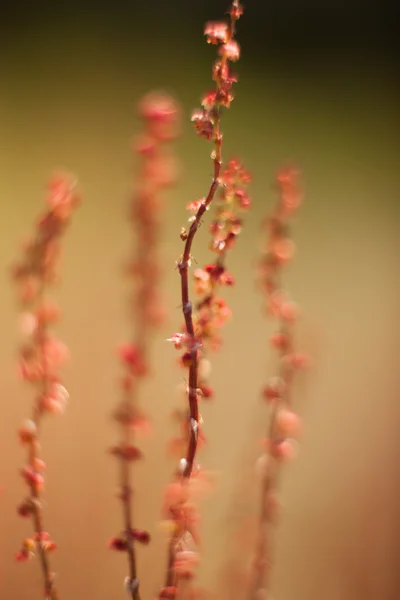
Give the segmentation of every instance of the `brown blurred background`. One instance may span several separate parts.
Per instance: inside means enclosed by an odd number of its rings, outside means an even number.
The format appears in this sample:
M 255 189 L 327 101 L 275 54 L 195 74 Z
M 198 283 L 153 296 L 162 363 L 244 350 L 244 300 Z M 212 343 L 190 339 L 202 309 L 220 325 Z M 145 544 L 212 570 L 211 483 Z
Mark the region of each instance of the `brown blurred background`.
M 273 594 L 276 600 L 394 600 L 400 599 L 399 560 L 399 386 L 399 186 L 398 97 L 391 51 L 392 30 L 385 3 L 337 3 L 330 7 L 251 2 L 238 31 L 243 48 L 236 99 L 224 116 L 225 156 L 239 155 L 253 173 L 253 208 L 230 262 L 238 284 L 227 296 L 235 316 L 225 330 L 225 349 L 212 360 L 216 400 L 202 410 L 210 445 L 201 454 L 202 465 L 218 473 L 212 495 L 202 503 L 203 559 L 198 578 L 221 599 L 244 598 L 231 583 L 249 561 L 248 547 L 258 488 L 254 468 L 266 414 L 259 397 L 260 386 L 275 368 L 266 342 L 272 328 L 261 312 L 261 298 L 254 287 L 254 266 L 259 250 L 259 221 L 275 200 L 270 186 L 277 166 L 294 159 L 304 171 L 306 202 L 295 221 L 294 236 L 300 252 L 287 274 L 287 286 L 304 311 L 297 342 L 316 359 L 313 371 L 298 383 L 297 407 L 305 421 L 300 457 L 286 469 L 282 483 L 283 518 L 279 527 Z M 31 527 L 14 512 L 24 490 L 17 471 L 24 459 L 15 431 L 30 410 L 30 391 L 16 379 L 14 364 L 18 335 L 14 297 L 7 270 L 42 204 L 44 183 L 54 167 L 67 167 L 79 176 L 85 200 L 65 241 L 62 284 L 55 294 L 65 314 L 58 332 L 71 349 L 72 359 L 64 374 L 72 400 L 64 417 L 48 421 L 43 429 L 43 452 L 48 465 L 45 523 L 60 547 L 53 559 L 62 599 L 104 600 L 124 598 L 125 557 L 107 551 L 107 540 L 121 528 L 119 505 L 115 498 L 116 468 L 105 452 L 117 435 L 109 417 L 117 395 L 115 346 L 129 335 L 125 301 L 127 289 L 120 275 L 120 265 L 130 248 L 130 231 L 124 214 L 133 168 L 128 142 L 138 127 L 133 108 L 140 95 L 152 88 L 163 88 L 180 98 L 184 113 L 184 133 L 176 148 L 184 164 L 180 186 L 166 200 L 162 252 L 165 267 L 164 294 L 170 321 L 153 342 L 154 378 L 143 388 L 141 401 L 154 419 L 154 436 L 142 443 L 147 460 L 136 468 L 135 513 L 138 525 L 150 529 L 154 542 L 138 552 L 144 598 L 152 598 L 160 585 L 165 561 L 164 536 L 159 527 L 162 490 L 174 466 L 165 454 L 165 442 L 175 432 L 168 413 L 181 401 L 176 389 L 183 379 L 173 349 L 163 341 L 180 326 L 179 279 L 173 265 L 181 249 L 179 232 L 187 217 L 184 204 L 203 195 L 211 178 L 210 147 L 193 133 L 188 116 L 210 84 L 210 66 L 215 53 L 202 39 L 202 21 L 219 17 L 227 6 L 221 1 L 155 3 L 138 6 L 133 2 L 11 5 L 3 7 L 0 44 L 0 331 L 0 388 L 2 408 L 0 428 L 0 596 L 1 600 L 41 599 L 38 564 L 17 565 L 12 558 Z M 200 265 L 208 259 L 206 227 L 195 242 L 194 255 Z M 243 527 L 250 533 L 245 540 L 236 536 Z

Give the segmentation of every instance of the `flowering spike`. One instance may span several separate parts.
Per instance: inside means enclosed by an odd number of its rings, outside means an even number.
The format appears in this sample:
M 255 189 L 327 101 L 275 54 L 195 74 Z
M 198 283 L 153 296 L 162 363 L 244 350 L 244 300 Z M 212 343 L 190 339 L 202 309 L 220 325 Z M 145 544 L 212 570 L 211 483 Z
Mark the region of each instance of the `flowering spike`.
M 44 474 L 45 464 L 40 457 L 39 426 L 46 414 L 63 412 L 68 396 L 62 385 L 59 370 L 68 356 L 68 352 L 64 344 L 51 333 L 50 328 L 59 320 L 60 314 L 58 307 L 47 299 L 48 287 L 58 280 L 58 276 L 61 238 L 69 223 L 73 212 L 80 203 L 80 197 L 76 190 L 76 180 L 69 175 L 60 173 L 52 178 L 47 187 L 46 210 L 37 221 L 34 236 L 24 245 L 22 258 L 12 271 L 17 288 L 18 298 L 22 308 L 20 323 L 25 339 L 19 353 L 18 373 L 22 379 L 36 387 L 33 413 L 33 417 L 25 421 L 18 432 L 20 443 L 26 447 L 28 455 L 27 463 L 21 470 L 21 475 L 28 490 L 28 497 L 18 506 L 17 511 L 20 517 L 32 517 L 35 530 L 32 538 L 27 538 L 16 556 L 17 561 L 27 561 L 37 550 L 43 574 L 45 597 L 56 600 L 58 595 L 50 568 L 48 553 L 56 549 L 56 544 L 43 529 L 43 520 L 41 498 L 44 486 Z
M 271 507 L 276 505 L 276 492 L 278 467 L 281 462 L 291 459 L 296 455 L 296 442 L 294 438 L 299 435 L 301 427 L 300 417 L 292 410 L 292 386 L 294 370 L 307 365 L 307 358 L 294 350 L 293 327 L 299 315 L 298 305 L 288 299 L 286 292 L 281 288 L 281 273 L 286 262 L 292 259 L 294 254 L 294 244 L 290 237 L 289 218 L 293 212 L 300 204 L 301 193 L 298 184 L 298 172 L 291 169 L 280 172 L 277 177 L 279 196 L 277 205 L 273 213 L 265 222 L 268 235 L 264 253 L 259 265 L 261 289 L 265 292 L 267 312 L 279 322 L 279 330 L 270 337 L 271 347 L 277 351 L 279 359 L 279 374 L 271 379 L 263 389 L 263 396 L 271 405 L 271 414 L 267 437 L 264 443 L 264 453 L 259 460 L 261 480 L 262 498 L 259 520 L 259 528 L 255 555 L 253 560 L 250 584 L 250 600 L 257 600 L 259 591 L 267 580 L 271 563 L 269 556 L 271 544 L 265 533 L 269 524 L 273 523 L 275 512 Z
M 133 335 L 134 339 L 120 347 L 118 353 L 122 364 L 121 391 L 122 398 L 113 415 L 120 430 L 120 441 L 109 450 L 120 462 L 120 480 L 118 496 L 122 504 L 125 535 L 111 539 L 108 547 L 127 553 L 129 574 L 125 582 L 125 589 L 132 600 L 139 600 L 139 583 L 137 575 L 135 541 L 145 544 L 150 543 L 150 535 L 145 531 L 131 527 L 133 522 L 131 472 L 131 463 L 142 458 L 144 453 L 134 443 L 135 433 L 149 430 L 149 421 L 138 405 L 138 382 L 149 374 L 148 353 L 150 335 L 163 324 L 164 314 L 159 292 L 160 269 L 158 256 L 159 226 L 163 192 L 176 182 L 178 170 L 174 155 L 169 151 L 169 143 L 179 135 L 179 107 L 173 98 L 161 92 L 150 92 L 139 101 L 138 112 L 144 124 L 144 131 L 132 146 L 140 161 L 140 169 L 130 202 L 128 214 L 134 228 L 137 241 L 137 249 L 126 270 L 128 276 L 133 279 L 132 312 L 135 321 Z M 179 344 L 179 339 L 171 338 L 175 345 Z
M 197 528 L 198 518 L 197 510 L 191 498 L 192 482 L 197 472 L 196 457 L 198 448 L 205 442 L 198 402 L 204 396 L 210 398 L 214 392 L 205 380 L 208 374 L 200 369 L 202 356 L 206 349 L 216 349 L 220 343 L 220 336 L 215 332 L 230 318 L 230 310 L 225 301 L 215 294 L 218 285 L 233 285 L 233 276 L 225 269 L 224 261 L 226 252 L 234 246 L 241 224 L 235 211 L 248 208 L 250 204 L 244 190 L 239 163 L 229 163 L 227 169 L 222 170 L 222 154 L 221 109 L 230 107 L 233 98 L 232 87 L 238 78 L 230 72 L 229 62 L 239 60 L 239 46 L 234 38 L 236 21 L 241 13 L 238 2 L 233 0 L 228 22 L 208 22 L 205 27 L 206 42 L 219 46 L 218 57 L 213 66 L 212 77 L 216 87 L 204 95 L 201 102 L 202 108 L 192 113 L 192 121 L 198 135 L 212 143 L 213 178 L 206 196 L 187 205 L 187 209 L 192 213 L 189 219 L 190 229 L 181 231 L 181 238 L 184 242 L 184 251 L 176 265 L 181 279 L 182 314 L 184 323 L 181 333 L 174 334 L 170 339 L 178 350 L 183 350 L 179 360 L 180 365 L 188 370 L 187 395 L 187 409 L 182 415 L 178 415 L 182 434 L 169 442 L 169 450 L 180 457 L 179 466 L 175 475 L 177 480 L 167 487 L 164 515 L 172 524 L 171 529 L 167 572 L 160 598 L 174 597 L 180 581 L 193 579 L 199 556 L 186 547 L 188 538 L 198 545 L 199 537 Z M 194 269 L 195 293 L 202 298 L 195 305 L 190 298 L 189 287 L 189 269 L 192 257 L 192 246 L 195 235 L 203 221 L 203 216 L 217 198 L 217 213 L 211 233 L 213 238 L 211 247 L 218 255 L 211 269 Z

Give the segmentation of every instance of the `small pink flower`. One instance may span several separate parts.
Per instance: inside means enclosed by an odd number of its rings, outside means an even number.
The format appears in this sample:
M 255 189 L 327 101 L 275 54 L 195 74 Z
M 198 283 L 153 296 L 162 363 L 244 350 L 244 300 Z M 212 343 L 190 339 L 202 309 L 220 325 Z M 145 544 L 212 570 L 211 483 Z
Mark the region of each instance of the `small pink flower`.
M 46 465 L 44 461 L 43 460 L 36 457 L 32 460 L 32 466 L 36 472 L 41 472 L 45 470 L 46 469 Z
M 40 324 L 45 325 L 56 323 L 60 317 L 60 309 L 57 304 L 48 301 L 43 303 L 37 308 L 35 312 L 37 320 Z
M 133 344 L 123 344 L 119 349 L 119 355 L 123 363 L 131 369 L 133 373 L 138 376 L 142 376 L 146 374 L 147 370 L 141 351 Z
M 186 207 L 193 215 L 196 215 L 201 206 L 204 204 L 204 198 L 201 198 L 201 199 L 194 201 L 188 203 Z
M 281 306 L 280 309 L 280 314 L 283 319 L 287 321 L 291 322 L 295 321 L 298 317 L 300 311 L 298 306 L 295 302 L 291 301 L 284 301 Z
M 24 303 L 32 302 L 36 297 L 38 293 L 39 289 L 39 283 L 37 279 L 33 277 L 26 277 L 19 282 L 19 299 Z
M 22 444 L 30 443 L 36 439 L 37 433 L 37 428 L 35 422 L 31 420 L 27 420 L 18 432 L 20 440 Z
M 52 552 L 56 550 L 57 548 L 57 544 L 52 540 L 48 541 L 43 541 L 41 545 L 42 545 L 43 550 L 46 552 Z
M 273 253 L 279 261 L 284 263 L 290 261 L 293 257 L 295 253 L 295 244 L 291 239 L 287 238 L 280 238 L 273 243 Z
M 241 209 L 246 210 L 248 210 L 251 206 L 251 199 L 249 196 L 243 189 L 240 188 L 236 190 L 235 195 Z
M 175 556 L 174 569 L 175 573 L 178 578 L 187 579 L 191 579 L 194 575 L 194 568 L 198 565 L 199 561 L 199 557 L 197 553 L 191 551 L 186 550 L 177 552 Z
M 43 367 L 40 363 L 32 361 L 21 359 L 17 367 L 19 377 L 24 381 L 32 383 L 36 383 L 42 380 L 43 376 Z
M 56 368 L 62 365 L 65 361 L 69 359 L 69 351 L 67 347 L 64 343 L 52 336 L 47 336 L 42 345 L 42 349 L 46 363 L 46 368 Z
M 68 218 L 77 204 L 78 204 L 80 199 L 75 189 L 76 187 L 76 181 L 69 174 L 60 174 L 54 176 L 48 185 L 49 193 L 48 203 L 56 215 L 63 220 Z
M 290 191 L 286 191 L 282 192 L 282 200 L 285 210 L 289 213 L 296 210 L 301 205 L 303 198 L 301 193 L 296 190 L 292 190 Z
M 152 135 L 159 141 L 168 141 L 174 139 L 179 133 L 179 122 L 180 108 L 174 98 L 162 92 L 155 91 L 146 95 L 140 100 L 139 107 L 139 113 L 141 117 L 149 121 L 149 128 Z
M 21 315 L 20 320 L 20 328 L 21 332 L 25 335 L 31 336 L 36 332 L 38 325 L 38 321 L 37 317 L 33 314 L 28 312 L 26 312 Z
M 243 13 L 243 6 L 237 1 L 239 0 L 234 0 L 231 7 L 230 12 L 232 19 L 237 20 L 238 20 Z
M 148 135 L 144 134 L 139 136 L 134 140 L 132 144 L 135 151 L 139 154 L 147 157 L 150 156 L 154 156 L 156 152 L 157 148 L 157 143 L 153 136 Z
M 198 110 L 193 112 L 191 119 L 194 125 L 196 131 L 199 136 L 209 141 L 213 140 L 214 132 L 214 125 L 208 113 L 204 110 Z
M 173 482 L 167 485 L 164 492 L 163 513 L 165 517 L 169 518 L 171 510 L 174 511 L 189 500 L 189 489 L 187 485 L 179 481 L 177 482 Z
M 174 344 L 175 349 L 179 350 L 183 347 L 186 334 L 177 332 L 179 333 L 174 333 L 170 338 L 166 339 Z
M 232 62 L 236 62 L 240 57 L 240 47 L 237 41 L 231 39 L 230 41 L 221 46 L 219 50 L 220 55 L 225 57 Z
M 24 549 L 16 553 L 15 557 L 17 562 L 23 562 L 27 561 L 31 558 L 32 554 L 27 550 Z
M 290 342 L 289 336 L 281 332 L 277 332 L 270 337 L 270 342 L 273 347 L 279 350 L 285 350 L 287 349 Z
M 282 436 L 287 437 L 291 437 L 295 436 L 299 433 L 300 429 L 301 423 L 299 416 L 293 412 L 289 410 L 285 409 L 280 409 L 276 416 L 276 424 L 279 431 Z
M 268 301 L 268 312 L 275 317 L 279 317 L 281 312 L 281 308 L 283 304 L 287 299 L 287 295 L 285 291 L 280 289 L 277 289 L 269 296 Z
M 205 282 L 208 282 L 210 278 L 210 274 L 207 270 L 199 268 L 194 271 L 194 275 L 193 275 L 195 279 L 201 280 Z
M 278 444 L 275 449 L 275 456 L 279 459 L 286 462 L 292 460 L 297 456 L 298 452 L 298 444 L 296 444 L 295 440 L 291 439 L 286 439 Z
M 305 354 L 301 353 L 292 353 L 283 357 L 283 363 L 288 366 L 298 369 L 303 369 L 309 367 L 311 363 L 309 356 Z
M 214 394 L 214 390 L 210 385 L 203 383 L 200 385 L 200 389 L 202 393 L 202 398 L 206 400 L 213 398 Z
M 66 402 L 62 401 L 58 397 L 48 394 L 41 396 L 39 404 L 41 409 L 42 410 L 51 414 L 59 415 L 64 413 L 66 406 Z
M 214 90 L 207 92 L 203 97 L 201 104 L 204 108 L 207 111 L 211 110 L 215 105 L 216 104 L 217 96 L 217 92 Z
M 25 467 L 21 469 L 21 474 L 25 481 L 28 485 L 36 487 L 38 489 L 42 488 L 44 483 L 44 478 L 41 474 L 36 472 L 30 467 Z
M 228 38 L 228 26 L 226 22 L 220 21 L 211 21 L 206 24 L 204 32 L 207 42 L 213 44 L 217 44 L 226 42 Z
M 264 388 L 263 393 L 264 398 L 268 400 L 275 400 L 281 397 L 284 392 L 285 388 L 285 383 L 282 378 L 278 377 L 273 377 Z
M 160 155 L 146 162 L 143 175 L 148 181 L 153 183 L 157 188 L 168 188 L 175 185 L 179 177 L 180 166 L 178 161 L 175 156 L 166 154 Z
M 162 588 L 159 594 L 159 599 L 162 600 L 175 600 L 177 593 L 177 588 L 172 586 L 168 586 L 170 587 L 166 587 Z

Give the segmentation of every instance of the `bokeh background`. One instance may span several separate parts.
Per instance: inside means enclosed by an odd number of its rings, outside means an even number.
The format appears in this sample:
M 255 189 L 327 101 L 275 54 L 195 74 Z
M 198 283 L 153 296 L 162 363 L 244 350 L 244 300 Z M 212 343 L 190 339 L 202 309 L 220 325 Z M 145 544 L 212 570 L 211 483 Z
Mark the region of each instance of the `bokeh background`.
M 203 560 L 198 574 L 202 585 L 220 599 L 241 598 L 240 574 L 249 561 L 257 494 L 256 460 L 267 414 L 259 396 L 260 387 L 275 366 L 266 343 L 272 327 L 261 311 L 262 300 L 254 286 L 254 267 L 259 249 L 259 222 L 275 201 L 271 185 L 276 169 L 290 159 L 302 167 L 307 200 L 295 221 L 295 239 L 300 251 L 287 274 L 287 286 L 304 311 L 298 334 L 299 345 L 314 356 L 314 368 L 297 386 L 297 407 L 304 419 L 304 434 L 299 459 L 285 470 L 281 488 L 283 515 L 278 529 L 273 595 L 276 600 L 396 600 L 400 597 L 399 445 L 399 248 L 400 244 L 398 91 L 394 58 L 395 19 L 385 1 L 324 3 L 304 2 L 250 2 L 237 32 L 244 53 L 237 70 L 241 78 L 231 110 L 224 112 L 225 156 L 239 155 L 254 174 L 253 207 L 230 263 L 238 284 L 227 296 L 235 316 L 225 330 L 225 349 L 212 360 L 216 400 L 202 410 L 210 445 L 201 454 L 201 463 L 215 473 L 215 489 L 202 505 Z M 192 132 L 189 115 L 210 83 L 210 67 L 215 51 L 202 40 L 202 22 L 220 17 L 227 7 L 222 0 L 71 2 L 4 2 L 1 9 L 0 62 L 0 401 L 0 600 L 41 599 L 38 564 L 16 565 L 12 557 L 31 527 L 14 510 L 24 491 L 17 472 L 24 459 L 15 431 L 29 412 L 30 392 L 16 379 L 17 315 L 8 269 L 42 205 L 44 184 L 54 168 L 65 167 L 78 174 L 85 200 L 65 241 L 62 286 L 55 292 L 65 314 L 58 332 L 71 349 L 72 359 L 64 374 L 72 398 L 66 414 L 43 427 L 43 450 L 48 466 L 45 523 L 60 546 L 53 559 L 62 598 L 109 600 L 124 597 L 125 557 L 107 551 L 107 540 L 120 529 L 120 510 L 115 496 L 116 468 L 105 452 L 117 435 L 109 416 L 117 396 L 115 346 L 130 335 L 126 306 L 127 290 L 120 267 L 130 248 L 131 233 L 126 218 L 126 201 L 135 169 L 128 143 L 138 127 L 134 103 L 151 88 L 165 89 L 181 100 L 184 132 L 176 147 L 183 163 L 180 186 L 166 198 L 162 253 L 165 269 L 163 286 L 169 321 L 153 342 L 154 377 L 143 387 L 141 401 L 154 418 L 154 435 L 142 444 L 147 460 L 136 468 L 136 522 L 153 533 L 153 545 L 138 552 L 144 598 L 153 598 L 161 582 L 165 563 L 165 537 L 159 526 L 162 489 L 175 466 L 165 454 L 165 444 L 174 431 L 169 412 L 182 401 L 176 389 L 183 380 L 172 348 L 163 340 L 180 326 L 179 279 L 173 265 L 180 252 L 179 230 L 186 220 L 185 203 L 203 196 L 211 177 L 210 148 Z M 201 229 L 193 252 L 199 265 L 208 260 L 206 228 Z

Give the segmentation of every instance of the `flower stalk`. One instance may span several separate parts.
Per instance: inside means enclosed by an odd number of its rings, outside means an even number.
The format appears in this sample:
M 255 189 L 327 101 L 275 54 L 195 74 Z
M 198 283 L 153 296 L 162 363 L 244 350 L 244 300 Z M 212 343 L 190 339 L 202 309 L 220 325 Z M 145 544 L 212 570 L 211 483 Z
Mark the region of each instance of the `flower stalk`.
M 294 329 L 300 313 L 298 306 L 290 299 L 288 294 L 282 287 L 282 273 L 285 267 L 292 259 L 295 253 L 295 246 L 290 235 L 290 219 L 302 202 L 302 192 L 299 185 L 299 174 L 296 169 L 288 168 L 280 172 L 277 177 L 279 196 L 275 209 L 265 222 L 265 227 L 267 238 L 259 266 L 260 284 L 266 298 L 266 312 L 278 322 L 278 331 L 272 335 L 270 342 L 278 356 L 278 374 L 270 380 L 264 388 L 263 395 L 270 408 L 269 422 L 267 436 L 263 443 L 265 452 L 258 460 L 258 468 L 261 478 L 259 522 L 254 556 L 252 561 L 250 579 L 249 600 L 258 600 L 269 597 L 270 581 L 273 551 L 271 537 L 278 507 L 277 494 L 278 480 L 282 463 L 294 457 L 296 448 L 295 438 L 299 435 L 301 423 L 298 415 L 293 410 L 293 386 L 296 372 L 306 367 L 309 361 L 307 356 L 295 350 Z
M 149 420 L 138 404 L 139 384 L 150 372 L 148 358 L 150 335 L 163 324 L 164 310 L 160 297 L 159 288 L 161 271 L 158 250 L 160 236 L 163 192 L 177 181 L 177 167 L 175 159 L 169 148 L 169 143 L 178 136 L 179 107 L 171 97 L 159 92 L 153 92 L 146 95 L 139 104 L 139 113 L 144 123 L 144 131 L 136 141 L 134 149 L 140 160 L 140 166 L 129 209 L 129 215 L 136 237 L 136 248 L 127 267 L 127 274 L 133 283 L 131 306 L 134 323 L 133 341 L 125 344 L 118 350 L 123 369 L 120 385 L 122 397 L 114 413 L 114 419 L 117 423 L 120 435 L 118 444 L 110 449 L 119 462 L 119 481 L 118 496 L 122 505 L 123 530 L 118 536 L 111 539 L 109 545 L 110 549 L 126 552 L 128 560 L 128 575 L 125 580 L 125 589 L 132 600 L 140 600 L 139 580 L 137 570 L 136 543 L 147 545 L 150 541 L 149 532 L 135 528 L 133 512 L 132 462 L 143 458 L 142 452 L 135 444 L 137 435 L 149 430 Z
M 45 478 L 44 474 L 46 466 L 41 457 L 41 447 L 39 433 L 43 418 L 48 414 L 62 414 L 68 399 L 68 393 L 62 384 L 59 369 L 68 357 L 67 347 L 51 332 L 52 326 L 60 319 L 60 311 L 57 305 L 47 299 L 48 288 L 59 279 L 60 240 L 69 224 L 73 212 L 80 202 L 80 198 L 76 190 L 76 182 L 70 175 L 58 174 L 51 180 L 48 187 L 47 210 L 38 220 L 34 236 L 23 245 L 23 256 L 14 267 L 12 273 L 18 292 L 18 298 L 23 312 L 20 321 L 21 332 L 25 339 L 19 350 L 19 358 L 18 369 L 20 377 L 34 388 L 35 392 L 32 415 L 21 427 L 18 431 L 20 442 L 27 450 L 27 462 L 21 470 L 21 475 L 27 488 L 26 497 L 17 509 L 19 516 L 32 519 L 34 532 L 32 537 L 26 538 L 16 556 L 17 561 L 24 562 L 37 555 L 40 562 L 43 578 L 43 597 L 47 600 L 58 600 L 59 596 L 55 583 L 55 575 L 51 569 L 49 554 L 57 548 L 56 544 L 44 529 L 43 507 L 42 500 Z
M 184 251 L 177 264 L 181 282 L 181 302 L 184 324 L 184 333 L 175 334 L 171 339 L 177 349 L 184 348 L 185 352 L 181 358 L 181 364 L 188 369 L 187 399 L 188 409 L 183 418 L 184 440 L 186 448 L 185 454 L 181 461 L 173 483 L 167 487 L 164 504 L 164 514 L 171 524 L 171 532 L 168 550 L 168 560 L 164 586 L 160 592 L 160 598 L 172 598 L 176 596 L 179 584 L 192 579 L 199 560 L 198 553 L 190 549 L 192 543 L 198 545 L 198 536 L 196 526 L 198 522 L 197 510 L 193 501 L 193 482 L 202 472 L 196 461 L 197 448 L 205 440 L 201 427 L 202 423 L 199 411 L 199 398 L 203 392 L 199 386 L 199 360 L 203 342 L 200 321 L 194 314 L 195 307 L 191 299 L 189 287 L 189 271 L 192 261 L 192 245 L 204 214 L 211 206 L 218 190 L 224 184 L 221 179 L 223 138 L 221 130 L 221 108 L 229 108 L 233 98 L 232 88 L 237 79 L 231 72 L 230 63 L 238 60 L 240 56 L 240 49 L 235 37 L 236 22 L 244 11 L 238 0 L 234 0 L 230 8 L 228 22 L 210 22 L 205 25 L 205 33 L 207 42 L 218 46 L 218 57 L 213 66 L 213 78 L 215 88 L 203 97 L 201 109 L 194 112 L 191 119 L 199 136 L 212 143 L 213 178 L 206 196 L 200 200 L 190 204 L 188 208 L 193 212 L 188 232 L 184 227 L 181 231 L 181 238 L 184 243 Z M 225 247 L 224 239 L 221 235 L 219 250 Z M 206 309 L 208 311 L 213 295 L 211 290 L 210 302 Z

